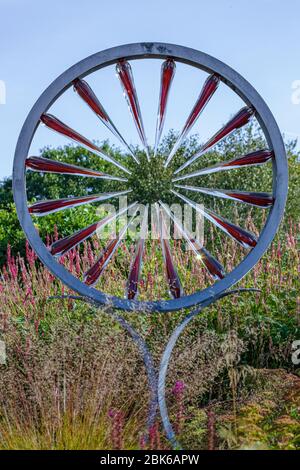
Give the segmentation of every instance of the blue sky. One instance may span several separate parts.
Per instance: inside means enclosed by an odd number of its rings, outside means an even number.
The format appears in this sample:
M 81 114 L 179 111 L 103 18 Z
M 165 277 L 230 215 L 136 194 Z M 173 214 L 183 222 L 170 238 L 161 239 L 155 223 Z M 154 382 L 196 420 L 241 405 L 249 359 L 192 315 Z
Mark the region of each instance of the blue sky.
M 0 79 L 6 84 L 6 104 L 0 104 L 1 177 L 11 175 L 14 150 L 22 124 L 31 107 L 42 92 L 59 74 L 76 62 L 93 53 L 106 48 L 131 42 L 158 41 L 180 44 L 201 50 L 220 59 L 234 68 L 252 83 L 270 107 L 282 131 L 290 138 L 300 134 L 300 104 L 292 104 L 292 83 L 300 78 L 300 2 L 296 0 L 235 0 L 215 0 L 211 2 L 199 0 L 183 0 L 122 1 L 70 0 L 45 2 L 29 0 L 0 0 Z M 190 71 L 184 66 L 179 65 L 165 129 L 172 127 L 180 128 L 206 76 L 198 71 Z M 106 107 L 128 140 L 135 144 L 138 140 L 112 68 L 92 78 L 90 82 L 95 87 Z M 159 83 L 159 63 L 148 64 L 144 67 L 134 63 L 134 71 L 149 141 L 153 143 Z M 108 136 L 87 109 L 79 109 L 81 105 L 70 93 L 62 101 L 53 107 L 57 115 L 89 137 L 101 140 Z M 214 128 L 226 120 L 226 116 L 239 108 L 239 102 L 224 89 L 196 125 L 194 130 L 204 138 L 210 135 Z M 58 145 L 67 142 L 42 128 L 32 146 L 32 153 L 38 153 L 39 148 L 47 144 Z

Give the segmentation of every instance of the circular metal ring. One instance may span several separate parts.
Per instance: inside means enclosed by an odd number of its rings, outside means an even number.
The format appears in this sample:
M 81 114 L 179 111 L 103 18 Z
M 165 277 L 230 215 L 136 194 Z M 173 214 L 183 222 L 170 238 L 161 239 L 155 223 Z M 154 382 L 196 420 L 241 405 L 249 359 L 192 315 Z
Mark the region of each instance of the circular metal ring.
M 90 300 L 99 304 L 110 304 L 116 308 L 128 311 L 167 312 L 190 307 L 201 304 L 227 290 L 249 272 L 262 256 L 268 247 L 275 235 L 283 214 L 287 193 L 287 185 L 288 175 L 286 154 L 280 131 L 270 110 L 258 93 L 248 82 L 235 71 L 220 61 L 202 52 L 182 46 L 162 43 L 137 43 L 112 48 L 95 54 L 81 61 L 70 68 L 56 79 L 44 92 L 37 101 L 30 112 L 23 126 L 17 143 L 14 160 L 13 177 L 13 189 L 17 212 L 22 227 L 30 243 L 41 260 L 54 275 L 70 288 Z M 193 66 L 210 73 L 217 73 L 225 83 L 244 100 L 247 105 L 255 109 L 257 119 L 265 134 L 269 147 L 274 153 L 275 157 L 273 161 L 273 195 L 275 200 L 257 244 L 234 270 L 212 286 L 200 291 L 177 299 L 147 302 L 128 300 L 105 294 L 84 284 L 78 279 L 74 277 L 61 265 L 55 261 L 40 238 L 33 224 L 26 202 L 26 187 L 24 167 L 30 145 L 41 117 L 64 91 L 72 85 L 73 80 L 83 77 L 92 72 L 117 62 L 122 59 L 136 60 L 146 58 L 171 58 L 177 61 Z

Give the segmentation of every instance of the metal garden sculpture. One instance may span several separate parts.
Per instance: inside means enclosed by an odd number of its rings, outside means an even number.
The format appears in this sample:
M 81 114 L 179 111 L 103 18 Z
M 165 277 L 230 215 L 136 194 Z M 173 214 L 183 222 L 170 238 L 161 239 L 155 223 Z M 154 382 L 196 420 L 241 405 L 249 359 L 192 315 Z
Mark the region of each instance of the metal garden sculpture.
M 230 290 L 260 259 L 273 239 L 283 215 L 287 191 L 287 163 L 284 145 L 277 125 L 268 107 L 252 86 L 234 70 L 218 60 L 202 52 L 177 45 L 158 43 L 140 43 L 116 47 L 97 53 L 81 61 L 66 71 L 51 84 L 36 102 L 23 125 L 16 148 L 13 173 L 13 187 L 18 216 L 27 238 L 41 260 L 57 278 L 80 296 L 74 296 L 100 306 L 110 306 L 109 312 L 130 334 L 141 350 L 147 371 L 151 395 L 148 424 L 152 424 L 156 416 L 158 404 L 167 436 L 174 446 L 179 446 L 168 416 L 165 397 L 165 382 L 170 356 L 177 339 L 188 323 L 205 307 L 227 295 L 248 289 Z M 45 216 L 54 212 L 86 204 L 107 200 L 131 192 L 130 177 L 132 172 L 124 162 L 118 161 L 107 154 L 98 146 L 57 117 L 47 112 L 53 103 L 64 93 L 71 88 L 118 140 L 135 163 L 137 175 L 142 164 L 133 149 L 122 136 L 88 83 L 89 75 L 102 68 L 114 65 L 144 150 L 145 162 L 155 162 L 164 126 L 168 100 L 175 75 L 176 62 L 205 71 L 208 76 L 189 115 L 183 123 L 182 130 L 170 154 L 165 156 L 163 167 L 171 173 L 169 195 L 175 202 L 182 201 L 197 211 L 206 219 L 243 248 L 245 256 L 232 271 L 227 273 L 214 254 L 210 252 L 188 233 L 162 199 L 157 201 L 160 240 L 170 299 L 152 299 L 145 301 L 138 301 L 138 290 L 145 247 L 143 232 L 148 223 L 148 210 L 144 214 L 140 239 L 137 241 L 126 286 L 125 298 L 115 297 L 94 287 L 111 259 L 117 252 L 129 222 L 116 237 L 112 239 L 89 270 L 78 277 L 68 271 L 59 261 L 60 257 L 122 215 L 126 208 L 53 243 L 50 248 L 45 245 L 34 226 L 32 216 Z M 96 194 L 37 202 L 28 207 L 26 191 L 26 174 L 30 171 L 102 179 L 106 181 L 115 181 L 120 190 Z M 176 153 L 208 103 L 210 99 L 216 99 L 221 84 L 243 99 L 244 106 L 193 155 L 180 166 L 176 166 Z M 193 308 L 173 332 L 162 357 L 159 372 L 155 370 L 150 352 L 142 338 L 116 310 L 131 312 L 158 312 L 162 313 Z M 75 142 L 99 157 L 99 170 L 76 166 L 42 157 L 29 155 L 30 146 L 38 126 L 42 123 L 50 129 Z M 133 71 L 135 62 L 148 59 L 162 60 L 155 143 L 153 151 L 148 145 L 134 81 Z M 164 235 L 165 228 L 163 214 L 168 215 L 184 240 L 203 265 L 214 282 L 204 289 L 186 296 L 172 257 L 172 246 Z M 201 157 L 212 149 L 228 135 L 247 124 L 254 117 L 257 121 L 267 142 L 266 148 L 257 149 L 253 152 L 206 167 L 201 167 Z M 272 193 L 244 191 L 240 188 L 231 190 L 201 187 L 201 177 L 226 171 L 258 166 L 269 165 L 273 180 Z M 215 212 L 197 205 L 193 199 L 195 193 L 218 198 L 224 198 L 268 211 L 263 228 L 258 237 Z M 101 171 L 101 161 L 109 162 L 111 170 L 109 175 Z M 130 205 L 133 219 L 139 201 L 133 201 Z

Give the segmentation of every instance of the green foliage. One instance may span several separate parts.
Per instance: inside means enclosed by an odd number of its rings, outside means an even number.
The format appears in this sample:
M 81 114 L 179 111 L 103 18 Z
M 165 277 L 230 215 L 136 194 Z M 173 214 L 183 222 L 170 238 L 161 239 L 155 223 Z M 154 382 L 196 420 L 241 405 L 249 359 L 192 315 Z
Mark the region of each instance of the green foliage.
M 157 157 L 148 163 L 144 154 L 136 147 L 136 152 L 141 160 L 141 165 L 137 165 L 129 155 L 122 156 L 116 148 L 111 147 L 107 141 L 102 144 L 103 150 L 129 167 L 133 173 L 129 177 L 129 184 L 92 178 L 74 177 L 67 175 L 44 174 L 28 171 L 27 178 L 27 194 L 29 203 L 39 200 L 60 198 L 127 189 L 129 185 L 134 190 L 128 196 L 129 201 L 138 200 L 142 202 L 154 201 L 158 196 L 168 202 L 174 202 L 169 192 L 171 172 L 177 168 L 200 148 L 199 138 L 194 136 L 186 140 L 175 156 L 166 171 L 163 166 L 163 160 L 170 151 L 176 139 L 176 134 L 172 130 L 161 143 Z M 271 163 L 259 167 L 255 167 L 223 172 L 191 179 L 181 183 L 198 186 L 216 188 L 261 191 L 272 191 Z M 261 148 L 266 148 L 266 143 L 262 135 L 255 126 L 251 125 L 236 132 L 228 137 L 212 151 L 202 157 L 188 168 L 188 172 L 215 164 Z M 13 254 L 19 253 L 24 254 L 24 237 L 19 225 L 13 203 L 11 184 L 11 178 L 5 178 L 0 184 L 0 264 L 4 263 L 7 243 L 11 244 Z M 66 235 L 96 220 L 96 203 L 56 213 L 45 217 L 35 218 L 34 222 L 44 241 L 47 235 L 53 234 L 55 226 L 61 235 Z M 82 148 L 70 145 L 55 149 L 45 148 L 42 153 L 42 157 L 103 171 L 109 174 L 124 176 L 122 171 Z M 232 220 L 239 221 L 251 216 L 257 228 L 262 226 L 265 211 L 230 201 L 193 193 L 192 198 L 196 201 Z M 289 161 L 289 193 L 286 210 L 286 220 L 291 218 L 297 222 L 300 218 L 300 188 L 299 184 L 300 168 L 294 142 L 289 142 L 287 146 Z M 186 195 L 191 197 L 191 193 L 186 192 Z
M 221 448 L 226 448 L 246 450 L 300 450 L 300 424 L 298 412 L 300 403 L 300 380 L 294 376 L 288 374 L 282 370 L 270 371 L 266 370 L 258 371 L 257 378 L 256 391 L 248 402 L 240 405 L 236 416 L 229 414 L 222 416 L 223 410 L 219 418 L 218 432 Z

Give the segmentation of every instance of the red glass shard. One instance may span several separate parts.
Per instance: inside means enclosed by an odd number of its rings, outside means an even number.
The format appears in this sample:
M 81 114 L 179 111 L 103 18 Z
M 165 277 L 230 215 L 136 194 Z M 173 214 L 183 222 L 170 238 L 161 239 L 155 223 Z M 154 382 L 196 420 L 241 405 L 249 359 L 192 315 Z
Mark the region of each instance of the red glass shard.
M 159 201 L 160 204 L 165 211 L 168 216 L 173 220 L 174 224 L 180 231 L 198 259 L 203 263 L 212 277 L 216 280 L 222 279 L 225 275 L 225 271 L 223 267 L 200 243 L 197 239 L 193 238 L 189 232 L 185 229 L 182 224 L 165 204 Z
M 237 158 L 226 162 L 222 162 L 211 167 L 201 169 L 189 174 L 183 175 L 173 179 L 172 181 L 174 182 L 198 176 L 215 173 L 220 171 L 236 169 L 244 167 L 251 166 L 261 165 L 271 160 L 274 156 L 273 152 L 269 150 L 259 150 Z
M 108 199 L 113 197 L 117 197 L 128 193 L 131 190 L 126 190 L 128 191 L 123 191 L 107 193 L 79 197 L 73 198 L 66 198 L 55 200 L 50 200 L 46 201 L 38 202 L 32 205 L 28 208 L 30 214 L 40 216 L 44 216 L 67 208 L 71 208 L 79 206 L 84 204 L 91 203 Z
M 237 168 L 245 166 L 260 165 L 265 163 L 274 157 L 274 155 L 272 151 L 268 150 L 258 150 L 230 161 L 229 162 L 225 162 L 220 165 L 222 169 L 226 169 Z
M 212 220 L 214 220 L 217 226 L 227 233 L 245 248 L 251 248 L 255 247 L 257 243 L 257 239 L 254 235 L 239 227 L 229 221 L 218 215 L 212 211 L 205 210 Z
M 132 156 L 138 164 L 138 160 L 135 156 L 132 150 L 115 126 L 108 115 L 104 108 L 100 102 L 92 89 L 86 81 L 80 79 L 76 79 L 73 83 L 74 89 L 78 94 L 92 110 L 98 117 L 101 121 L 118 139 L 129 151 Z
M 122 60 L 118 62 L 116 67 L 116 71 L 122 86 L 124 93 L 124 95 L 127 101 L 129 109 L 133 117 L 140 139 L 144 146 L 148 158 L 149 158 L 148 151 L 148 146 L 143 124 L 142 117 L 138 100 L 135 86 L 131 67 L 128 61 Z
M 179 148 L 182 142 L 185 138 L 194 125 L 207 104 L 217 89 L 220 81 L 220 78 L 215 74 L 208 76 L 205 82 L 197 100 L 174 146 L 166 162 L 165 166 L 168 165 Z
M 225 125 L 210 138 L 201 148 L 199 151 L 179 168 L 175 171 L 175 175 L 191 164 L 195 161 L 201 156 L 205 154 L 208 150 L 212 149 L 215 145 L 223 140 L 223 139 L 234 131 L 242 127 L 247 124 L 254 115 L 254 109 L 249 107 L 244 107 Z
M 163 128 L 166 114 L 169 93 L 171 86 L 175 73 L 176 67 L 175 63 L 173 59 L 168 59 L 163 62 L 161 69 L 161 81 L 160 90 L 159 103 L 157 117 L 156 134 L 155 141 L 154 154 L 156 154 Z
M 170 292 L 171 296 L 176 299 L 182 297 L 183 291 L 179 277 L 173 262 L 170 246 L 167 236 L 168 238 L 166 227 L 163 216 L 159 208 L 158 208 L 157 212 L 160 229 L 160 239 L 162 250 L 165 266 L 166 273 Z
M 83 280 L 86 285 L 91 286 L 95 285 L 103 272 L 122 241 L 125 234 L 136 213 L 138 208 L 136 208 L 133 215 L 129 221 L 122 229 L 117 237 L 110 241 L 103 251 L 98 259 L 90 269 L 84 274 L 84 278 Z
M 220 262 L 214 257 L 212 255 L 209 251 L 202 246 L 199 246 L 199 242 L 195 239 L 191 239 L 191 241 L 198 250 L 199 254 L 199 258 L 205 266 L 210 274 L 214 280 L 220 280 L 224 278 L 226 273 L 224 268 Z
M 65 254 L 70 250 L 89 237 L 95 233 L 101 222 L 96 222 L 83 229 L 78 231 L 72 235 L 63 238 L 53 243 L 49 249 L 50 253 L 54 256 L 61 256 Z
M 241 191 L 224 191 L 224 195 L 225 194 L 230 198 L 234 200 L 239 201 L 255 206 L 265 208 L 267 208 L 273 205 L 274 201 L 272 194 L 268 193 L 251 192 Z
M 205 194 L 226 199 L 230 199 L 239 202 L 241 202 L 258 207 L 267 208 L 273 205 L 274 201 L 272 194 L 264 192 L 256 192 L 242 191 L 214 189 L 198 187 L 190 186 L 179 185 L 175 185 L 175 187 L 196 192 Z
M 148 206 L 147 206 L 144 213 L 143 219 L 141 225 L 140 238 L 137 244 L 136 250 L 132 264 L 130 268 L 127 287 L 127 299 L 133 300 L 137 295 L 138 291 L 138 287 L 140 276 L 143 258 L 144 251 L 145 239 L 148 227 Z
M 135 202 L 129 206 L 122 209 L 116 213 L 107 216 L 103 219 L 92 224 L 80 230 L 69 236 L 67 236 L 53 243 L 49 249 L 50 253 L 54 256 L 61 256 L 65 254 L 70 250 L 74 248 L 88 238 L 92 236 L 95 232 L 104 228 L 108 224 L 120 216 L 128 210 L 134 207 L 137 203 Z
M 79 79 L 73 80 L 74 89 L 78 94 L 88 105 L 102 121 L 108 122 L 109 118 L 105 110 L 101 104 L 97 97 L 91 88 L 86 81 Z
M 137 295 L 139 279 L 140 275 L 141 268 L 143 255 L 144 251 L 144 239 L 140 239 L 138 242 L 134 260 L 131 267 L 129 276 L 128 280 L 127 293 L 127 297 L 129 300 L 133 300 L 136 296 Z
M 41 121 L 48 127 L 57 132 L 89 148 L 89 149 L 98 152 L 98 147 L 83 136 L 65 124 L 54 116 L 50 114 L 43 114 L 41 117 Z
M 239 244 L 245 248 L 251 248 L 255 247 L 257 243 L 257 239 L 255 235 L 243 229 L 224 218 L 220 216 L 213 211 L 208 209 L 204 209 L 193 201 L 179 193 L 173 190 L 170 191 L 183 200 L 201 214 L 222 230 L 231 237 L 236 240 Z
M 169 241 L 163 238 L 162 242 L 162 247 L 164 255 L 165 266 L 169 285 L 169 289 L 171 294 L 173 298 L 180 298 L 182 294 L 182 289 L 180 281 L 172 259 Z
M 195 123 L 199 116 L 202 111 L 215 92 L 219 84 L 220 79 L 217 75 L 213 74 L 207 78 L 201 91 L 197 101 L 194 106 L 185 124 L 183 130 L 183 134 L 190 130 Z
M 75 141 L 88 150 L 93 152 L 104 160 L 111 163 L 124 171 L 129 174 L 131 173 L 130 171 L 118 162 L 111 157 L 104 153 L 99 147 L 77 132 L 65 124 L 54 116 L 50 114 L 43 114 L 40 119 L 47 127 Z
M 78 198 L 70 198 L 54 200 L 50 200 L 36 203 L 29 207 L 30 214 L 41 216 L 42 215 L 46 215 L 66 208 L 70 208 L 75 207 L 79 205 L 95 201 L 96 200 L 95 196 L 85 196 Z
M 254 113 L 253 109 L 248 107 L 244 107 L 219 131 L 202 147 L 201 152 L 202 153 L 210 148 L 220 141 L 229 134 L 233 131 L 242 127 L 247 124 L 252 117 L 253 117 Z
M 203 263 L 204 264 L 211 275 L 215 280 L 220 280 L 224 278 L 226 274 L 225 271 L 224 267 L 222 265 L 216 258 L 212 256 L 210 252 L 203 247 L 199 250 L 200 252 L 200 258 Z
M 85 273 L 84 278 L 84 283 L 89 286 L 94 285 L 98 280 L 111 258 L 120 242 L 118 237 L 109 242 L 106 248 L 105 248 L 95 264 Z
M 28 169 L 39 172 L 60 174 L 67 175 L 74 175 L 78 176 L 98 178 L 112 180 L 127 182 L 128 180 L 124 178 L 113 176 L 94 170 L 77 166 L 46 158 L 32 156 L 27 158 L 25 162 L 26 168 L 30 168 Z

